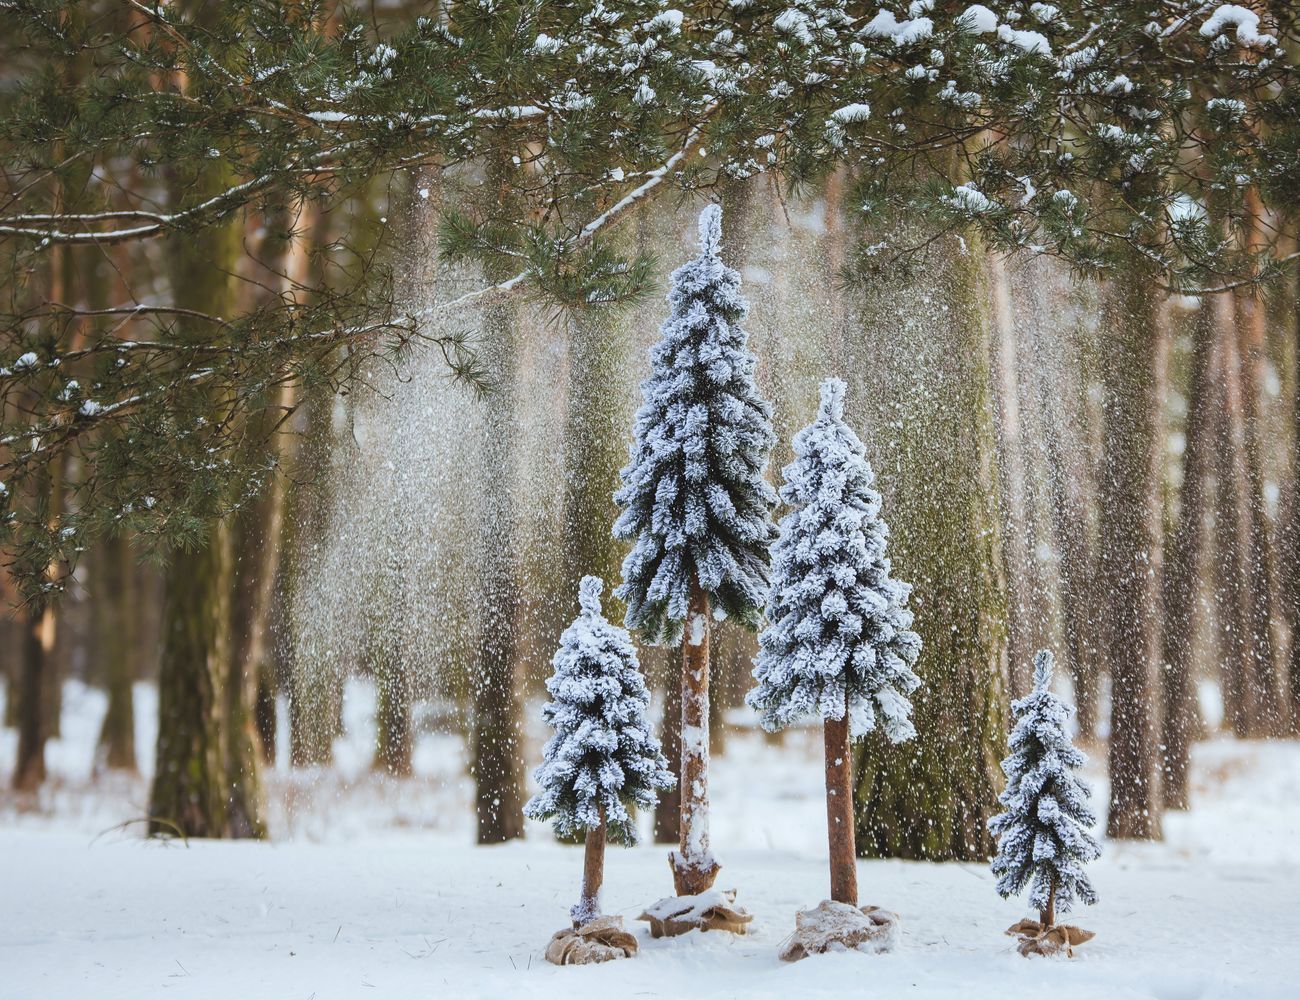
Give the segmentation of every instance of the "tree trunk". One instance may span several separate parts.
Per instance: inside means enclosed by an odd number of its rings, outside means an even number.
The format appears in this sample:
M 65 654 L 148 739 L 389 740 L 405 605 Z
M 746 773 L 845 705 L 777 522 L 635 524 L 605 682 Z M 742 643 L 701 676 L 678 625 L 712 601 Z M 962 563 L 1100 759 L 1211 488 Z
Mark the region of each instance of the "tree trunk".
M 860 366 L 867 387 L 849 397 L 870 401 L 870 459 L 878 474 L 891 531 L 890 556 L 898 576 L 914 585 L 915 628 L 924 644 L 916 669 L 924 684 L 913 699 L 917 740 L 897 748 L 875 733 L 862 742 L 856 761 L 857 850 L 860 855 L 935 860 L 985 860 L 996 847 L 986 824 L 997 811 L 1006 734 L 1005 594 L 996 480 L 996 434 L 991 407 L 990 332 L 983 243 L 971 232 L 961 242 L 954 239 L 934 260 L 932 287 L 944 289 L 937 303 L 905 276 L 886 276 L 861 291 L 869 362 Z
M 509 306 L 497 305 L 485 310 L 484 327 L 490 339 L 488 353 L 497 385 L 484 401 L 486 462 L 482 483 L 480 630 L 479 663 L 473 686 L 473 773 L 476 785 L 477 839 L 480 844 L 498 843 L 523 836 L 523 787 L 519 685 L 515 634 L 518 597 L 513 560 L 516 526 L 512 493 L 515 426 L 514 390 L 516 354 L 514 319 Z
M 60 684 L 55 658 L 57 617 L 54 601 L 43 594 L 40 599 L 31 600 L 23 610 L 24 631 L 17 700 L 18 745 L 13 782 L 15 792 L 34 793 L 46 778 L 45 744 L 52 734 L 52 726 L 61 700 L 53 695 L 50 689 Z M 63 458 L 47 464 L 37 491 L 48 491 L 49 525 L 54 528 L 62 511 Z M 46 568 L 46 581 L 52 585 L 57 578 L 59 568 L 56 562 Z
M 1216 299 L 1218 344 L 1221 378 L 1217 451 L 1215 528 L 1222 582 L 1216 595 L 1220 621 L 1223 701 L 1226 723 L 1238 739 L 1257 735 L 1260 712 L 1251 629 L 1250 511 L 1247 482 L 1244 391 L 1232 298 L 1225 295 Z
M 595 828 L 587 831 L 585 841 L 583 879 L 580 900 L 572 915 L 575 929 L 582 926 L 599 916 L 601 912 L 600 896 L 602 884 L 607 832 L 604 808 L 600 807 L 600 824 Z
M 1291 633 L 1288 670 L 1289 690 L 1289 731 L 1292 736 L 1300 736 L 1300 281 L 1293 280 L 1290 287 L 1292 347 L 1293 357 L 1291 412 L 1292 433 L 1291 484 L 1285 584 L 1286 588 L 1286 611 Z M 1296 269 L 1296 277 L 1300 279 L 1300 265 Z
M 24 612 L 24 627 L 17 702 L 18 744 L 13 783 L 15 791 L 34 794 L 46 778 L 45 746 L 48 736 L 48 715 L 44 689 L 49 680 L 49 667 L 54 649 L 56 620 L 53 607 L 48 601 L 40 605 L 29 605 Z
M 1188 776 L 1190 746 L 1199 727 L 1192 672 L 1197 588 L 1204 542 L 1209 464 L 1212 448 L 1214 397 L 1212 371 L 1214 336 L 1213 309 L 1203 302 L 1195 321 L 1189 390 L 1189 408 L 1185 430 L 1179 515 L 1164 568 L 1163 593 L 1164 617 L 1162 671 L 1162 792 L 1164 809 L 1189 809 Z
M 673 669 L 669 671 L 665 684 L 664 702 L 660 738 L 661 746 L 666 749 L 669 769 L 677 780 L 676 786 L 658 797 L 654 815 L 654 839 L 656 843 L 672 844 L 678 842 L 680 834 L 681 792 L 681 755 L 672 753 L 672 748 L 681 746 L 682 700 L 682 684 L 673 656 Z
M 412 773 L 411 689 L 398 663 L 388 662 L 396 655 L 391 653 L 375 674 L 377 702 L 376 721 L 376 751 L 373 768 L 399 778 L 409 777 Z
M 991 281 L 992 325 L 995 339 L 994 364 L 999 441 L 998 454 L 1001 489 L 1005 568 L 1008 596 L 1008 658 L 1010 695 L 1016 699 L 1028 693 L 1032 685 L 1032 659 L 1036 647 L 1034 623 L 1043 619 L 1045 588 L 1034 554 L 1034 541 L 1029 512 L 1029 492 L 1022 427 L 1016 339 L 1009 278 L 1002 258 L 990 254 L 987 263 Z
M 289 637 L 281 647 L 288 710 L 290 763 L 293 768 L 320 767 L 332 764 L 334 739 L 342 732 L 341 715 L 344 678 L 341 672 L 303 648 L 294 624 L 302 617 L 316 613 L 314 608 L 291 607 Z M 304 403 L 304 430 L 296 462 L 301 479 L 327 468 L 332 441 L 331 424 L 334 396 L 318 392 Z M 290 499 L 293 511 L 286 525 L 286 542 L 295 553 L 304 553 L 326 528 L 329 505 L 321 482 L 299 488 Z M 300 580 L 315 567 L 308 558 L 292 559 L 287 587 L 295 599 L 302 586 Z
M 1239 343 L 1237 358 L 1240 368 L 1245 477 L 1244 494 L 1247 535 L 1244 622 L 1249 656 L 1247 666 L 1258 704 L 1250 726 L 1253 734 L 1264 737 L 1281 735 L 1284 728 L 1280 670 L 1272 633 L 1276 573 L 1271 533 L 1265 506 L 1259 387 L 1265 352 L 1266 305 L 1253 290 L 1236 291 L 1235 327 Z
M 1049 894 L 1046 908 L 1040 911 L 1040 930 L 1047 930 L 1055 925 L 1056 913 L 1055 901 L 1056 891 L 1056 884 L 1055 879 L 1053 876 L 1049 889 Z
M 1156 770 L 1155 665 L 1159 661 L 1158 577 L 1160 511 L 1162 343 L 1157 304 L 1140 273 L 1125 274 L 1116 290 L 1105 369 L 1104 465 L 1100 483 L 1101 527 L 1100 572 L 1108 591 L 1107 651 L 1112 682 L 1112 702 L 1109 768 L 1111 791 L 1107 835 L 1116 839 L 1160 839 L 1160 801 Z
M 192 551 L 174 553 L 165 573 L 163 646 L 159 672 L 159 724 L 156 766 L 151 796 L 149 832 L 194 837 L 224 837 L 229 829 L 229 763 L 226 720 L 228 688 L 231 684 L 230 649 L 231 545 L 227 526 L 212 524 L 207 541 Z
M 676 895 L 698 895 L 712 887 L 719 868 L 710 851 L 708 801 L 709 727 L 709 604 L 707 595 L 693 579 L 688 599 L 686 630 L 682 646 L 681 772 L 680 795 L 679 849 L 670 856 Z
M 256 682 L 236 659 L 234 524 L 209 522 L 203 542 L 192 551 L 173 553 L 165 575 L 162 653 L 159 672 L 159 721 L 157 755 L 150 810 L 150 832 L 207 837 L 259 837 L 265 834 L 260 796 L 259 761 L 253 725 Z M 218 316 L 230 315 L 237 300 L 233 280 L 242 251 L 242 230 L 233 223 L 209 231 L 167 241 L 174 305 Z M 229 170 L 221 167 L 208 169 L 191 185 L 182 177 L 172 177 L 179 198 L 219 191 L 229 184 Z M 181 326 L 181 333 L 202 337 Z
M 90 569 L 92 582 L 91 604 L 108 703 L 99 738 L 97 761 L 109 769 L 133 772 L 137 769 L 133 696 L 135 636 L 137 600 L 133 592 L 129 545 L 125 536 L 115 535 L 106 539 L 92 556 Z
M 823 724 L 825 756 L 829 860 L 830 866 L 831 900 L 858 906 L 858 894 L 854 830 L 852 766 L 849 721 L 846 714 L 838 719 L 825 719 Z

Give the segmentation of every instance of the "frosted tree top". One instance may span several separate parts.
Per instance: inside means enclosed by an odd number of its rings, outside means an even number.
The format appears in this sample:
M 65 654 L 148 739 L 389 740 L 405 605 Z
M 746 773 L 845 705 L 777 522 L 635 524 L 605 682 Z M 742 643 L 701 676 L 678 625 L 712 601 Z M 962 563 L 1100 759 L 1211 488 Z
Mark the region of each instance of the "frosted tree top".
M 629 463 L 621 472 L 622 485 L 614 497 L 622 511 L 614 527 L 615 536 L 634 544 L 623 565 L 623 583 L 617 593 L 628 605 L 626 623 L 652 642 L 680 642 L 691 588 L 696 582 L 707 595 L 717 618 L 733 617 L 753 628 L 759 623 L 768 585 L 768 548 L 776 533 L 770 517 L 777 495 L 764 478 L 773 443 L 770 406 L 760 395 L 754 378 L 756 363 L 742 325 L 746 312 L 738 273 L 721 261 L 721 209 L 711 204 L 698 217 L 699 255 L 672 272 L 669 314 L 650 353 L 651 373 L 641 386 L 643 402 L 637 413 Z
M 634 809 L 653 805 L 659 792 L 676 784 L 646 715 L 650 697 L 627 631 L 605 620 L 601 606 L 602 580 L 586 575 L 579 584 L 580 613 L 562 635 L 546 687 L 553 700 L 543 708 L 543 718 L 556 732 L 545 748 L 543 763 L 535 773 L 540 789 L 525 807 L 525 814 L 536 819 L 553 819 L 562 836 L 595 829 L 605 820 L 611 840 L 620 843 L 635 843 Z
M 782 499 L 794 508 L 780 520 L 780 536 L 773 550 L 773 581 L 767 609 L 769 624 L 760 635 L 760 649 L 754 672 L 758 685 L 747 698 L 767 729 L 780 729 L 810 715 L 832 720 L 848 716 L 854 736 L 880 728 L 895 743 L 914 736 L 909 696 L 921 683 L 912 670 L 920 651 L 920 638 L 911 629 L 913 618 L 906 606 L 911 587 L 894 578 L 886 550 L 889 529 L 880 515 L 881 497 L 872 487 L 874 478 L 861 441 L 843 419 L 845 383 L 836 377 L 822 382 L 818 415 L 794 440 L 796 459 L 783 470 Z

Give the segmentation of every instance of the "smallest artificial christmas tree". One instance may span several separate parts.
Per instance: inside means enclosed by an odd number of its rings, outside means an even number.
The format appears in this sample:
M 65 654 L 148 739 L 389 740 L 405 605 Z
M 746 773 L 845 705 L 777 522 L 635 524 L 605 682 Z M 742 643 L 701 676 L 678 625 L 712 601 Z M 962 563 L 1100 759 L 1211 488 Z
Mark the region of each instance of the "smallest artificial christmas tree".
M 627 631 L 611 624 L 602 614 L 600 598 L 604 583 L 597 577 L 585 576 L 579 586 L 580 614 L 562 635 L 547 688 L 553 700 L 544 707 L 543 717 L 556 731 L 544 749 L 544 762 L 535 774 L 541 790 L 526 804 L 525 815 L 538 820 L 553 819 L 558 834 L 568 837 L 585 831 L 585 860 L 581 898 L 571 911 L 574 931 L 563 931 L 554 936 L 546 956 L 557 964 L 577 964 L 635 954 L 636 939 L 622 930 L 620 917 L 600 918 L 600 899 L 606 839 L 628 846 L 636 844 L 635 807 L 652 808 L 659 792 L 673 788 L 675 780 L 645 714 L 650 697 Z
M 1073 773 L 1087 761 L 1085 755 L 1075 747 L 1064 729 L 1072 709 L 1050 690 L 1053 667 L 1053 655 L 1044 649 L 1035 656 L 1034 691 L 1011 705 L 1016 722 L 1009 739 L 1010 753 L 1001 764 L 1008 784 L 999 801 L 1007 810 L 990 821 L 989 828 L 999 839 L 999 848 L 991 869 L 998 878 L 997 891 L 1005 898 L 1020 894 L 1032 878 L 1030 903 L 1040 910 L 1039 920 L 1025 919 L 1008 929 L 1007 933 L 1020 937 L 1020 954 L 1053 954 L 1089 940 L 1094 934 L 1074 926 L 1056 924 L 1056 912 L 1068 912 L 1076 898 L 1090 905 L 1098 899 L 1083 866 L 1098 857 L 1101 849 L 1089 830 L 1097 822 L 1088 804 L 1090 789 Z

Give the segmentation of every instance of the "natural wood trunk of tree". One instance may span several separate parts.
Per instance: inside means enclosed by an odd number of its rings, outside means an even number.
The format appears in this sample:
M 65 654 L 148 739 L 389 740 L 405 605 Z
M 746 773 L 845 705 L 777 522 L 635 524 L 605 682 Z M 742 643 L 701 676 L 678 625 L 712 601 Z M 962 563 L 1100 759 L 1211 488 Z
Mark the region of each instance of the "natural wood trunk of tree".
M 1245 516 L 1247 528 L 1245 625 L 1249 651 L 1248 668 L 1258 704 L 1250 727 L 1253 734 L 1264 737 L 1281 735 L 1284 728 L 1280 669 L 1272 633 L 1276 576 L 1272 537 L 1265 505 L 1264 445 L 1261 441 L 1260 384 L 1264 376 L 1266 312 L 1265 304 L 1256 291 L 1242 289 L 1235 293 L 1235 326 L 1239 344 L 1237 356 L 1241 374 L 1243 457 L 1246 475 L 1244 486 Z
M 14 791 L 33 794 L 46 779 L 45 745 L 51 736 L 61 700 L 51 690 L 61 684 L 56 660 L 57 616 L 55 602 L 48 597 L 27 602 L 23 612 L 23 639 L 17 694 L 18 743 L 13 782 Z M 60 458 L 48 464 L 37 490 L 49 492 L 49 525 L 55 526 L 62 511 L 64 460 Z M 51 584 L 57 577 L 60 568 L 53 562 L 46 570 L 46 578 Z
M 858 896 L 854 826 L 852 763 L 848 715 L 837 719 L 825 719 L 823 725 L 826 777 L 826 797 L 831 894 L 831 900 L 857 906 Z
M 1292 336 L 1292 397 L 1290 401 L 1292 430 L 1291 459 L 1291 482 L 1285 581 L 1286 591 L 1286 610 L 1291 636 L 1288 667 L 1289 695 L 1289 731 L 1292 736 L 1300 735 L 1300 280 L 1292 280 L 1289 287 L 1291 316 L 1289 324 Z M 1295 270 L 1296 278 L 1300 279 L 1300 265 Z
M 1160 389 L 1163 383 L 1163 337 L 1158 312 L 1160 307 L 1140 272 L 1126 274 L 1117 285 L 1111 309 L 1105 375 L 1104 448 L 1099 500 L 1102 511 L 1099 568 L 1107 591 L 1107 652 L 1111 677 L 1110 798 L 1107 835 L 1116 839 L 1160 839 L 1161 815 L 1157 770 L 1157 735 L 1155 669 L 1160 653 L 1158 573 L 1159 569 L 1161 453 Z
M 1040 911 L 1040 928 L 1045 930 L 1054 926 L 1056 917 L 1056 908 L 1055 904 L 1056 888 L 1055 878 L 1053 877 L 1052 882 L 1049 888 L 1049 894 L 1046 908 Z
M 998 458 L 1004 542 L 1003 547 L 1008 597 L 1008 669 L 1010 696 L 1017 699 L 1028 693 L 1032 685 L 1032 660 L 1049 598 L 1035 554 L 1035 533 L 1031 516 L 1031 493 L 1027 471 L 1015 319 L 1012 311 L 1010 280 L 1003 258 L 989 253 L 986 265 L 990 274 L 991 316 L 994 337 L 993 366 L 999 446 Z
M 90 567 L 92 591 L 90 595 L 96 641 L 101 661 L 108 702 L 99 737 L 97 761 L 108 769 L 132 771 L 137 770 L 133 692 L 137 610 L 129 544 L 121 534 L 108 537 L 92 555 Z
M 601 911 L 600 895 L 602 885 L 607 835 L 607 831 L 604 808 L 600 807 L 600 823 L 596 828 L 588 830 L 585 837 L 584 864 L 581 895 L 578 908 L 573 920 L 574 928 L 579 927 L 600 915 Z
M 226 837 L 229 818 L 226 698 L 231 679 L 230 655 L 231 549 L 228 527 L 214 523 L 206 542 L 193 550 L 174 552 L 165 571 L 162 649 L 159 672 L 159 726 L 155 772 L 151 795 L 149 833 L 192 837 Z
M 677 786 L 659 795 L 654 814 L 654 839 L 656 843 L 677 843 L 680 835 L 681 790 L 681 753 L 673 753 L 671 748 L 681 748 L 682 688 L 680 673 L 676 668 L 676 657 L 671 657 L 672 669 L 667 672 L 660 737 L 661 746 L 665 748 L 669 769 L 677 780 Z
M 56 620 L 53 606 L 48 601 L 41 604 L 29 604 L 23 614 L 22 654 L 19 669 L 17 708 L 18 742 L 13 784 L 15 791 L 34 794 L 46 778 L 45 745 L 49 735 L 45 685 L 50 682 L 50 665 L 54 651 Z
M 212 521 L 195 549 L 173 552 L 165 572 L 162 650 L 159 671 L 159 723 L 156 764 L 150 804 L 150 832 L 203 837 L 264 837 L 257 743 L 253 723 L 256 683 L 239 664 L 234 600 L 236 587 L 234 522 Z M 237 302 L 233 278 L 242 251 L 240 227 L 232 223 L 209 231 L 167 241 L 174 305 L 216 316 L 231 315 Z M 214 193 L 230 183 L 227 168 L 210 168 L 190 186 L 181 177 L 172 177 L 176 199 Z
M 519 598 L 513 561 L 516 513 L 513 504 L 515 416 L 516 321 L 510 306 L 496 305 L 485 310 L 484 327 L 490 340 L 486 352 L 496 386 L 483 402 L 486 462 L 482 482 L 482 517 L 480 533 L 480 640 L 477 672 L 473 680 L 472 770 L 476 784 L 477 839 L 480 844 L 498 843 L 523 836 L 523 786 L 519 680 L 515 631 Z M 491 281 L 503 276 L 489 275 Z
M 1216 299 L 1220 384 L 1219 422 L 1217 448 L 1215 528 L 1222 582 L 1218 595 L 1221 634 L 1222 686 L 1226 722 L 1238 739 L 1260 734 L 1261 700 L 1254 663 L 1256 653 L 1252 635 L 1252 625 L 1251 518 L 1246 455 L 1246 405 L 1235 313 L 1231 295 Z
M 703 589 L 693 579 L 688 598 L 686 627 L 682 645 L 681 769 L 680 794 L 679 849 L 670 856 L 676 895 L 698 895 L 711 888 L 720 868 L 710 853 L 708 781 L 709 751 L 709 600 Z
M 375 676 L 377 701 L 376 720 L 376 749 L 373 767 L 394 777 L 405 778 L 412 774 L 413 738 L 411 720 L 411 695 L 409 683 L 398 663 L 394 662 L 377 671 Z
M 342 731 L 341 715 L 344 678 L 341 672 L 314 658 L 298 645 L 291 604 L 288 634 L 280 649 L 288 710 L 290 763 L 294 768 L 321 767 L 333 762 L 333 741 Z M 306 480 L 329 467 L 329 456 L 333 441 L 331 424 L 334 396 L 318 391 L 304 402 L 303 430 L 295 461 L 296 479 Z M 289 499 L 291 513 L 285 526 L 284 541 L 291 551 L 302 552 L 327 528 L 329 506 L 324 482 L 304 481 Z M 308 571 L 306 559 L 290 560 L 286 590 L 295 594 L 300 584 L 297 575 Z
M 619 470 L 627 455 L 619 428 L 625 422 L 620 391 L 624 334 L 613 325 L 608 314 L 582 310 L 571 316 L 569 327 L 569 373 L 565 435 L 564 531 L 569 593 L 575 592 L 582 575 L 591 574 L 609 582 L 618 579 L 621 561 L 620 548 L 610 529 L 618 513 L 611 497 L 619 483 Z
M 1006 603 L 996 481 L 996 433 L 992 410 L 990 362 L 991 339 L 983 244 L 970 232 L 932 259 L 931 276 L 941 295 L 924 297 L 906 277 L 886 277 L 862 290 L 862 320 L 872 363 L 862 371 L 865 387 L 855 398 L 869 401 L 869 456 L 885 495 L 885 513 L 891 529 L 890 556 L 897 577 L 914 584 L 916 627 L 924 645 L 915 669 L 924 683 L 913 698 L 917 740 L 897 748 L 875 733 L 862 741 L 856 758 L 857 852 L 863 856 L 943 860 L 985 860 L 995 847 L 986 825 L 999 808 L 1007 714 Z
M 1213 309 L 1203 303 L 1194 322 L 1187 423 L 1185 428 L 1179 513 L 1164 566 L 1163 592 L 1164 622 L 1162 641 L 1162 796 L 1165 809 L 1189 809 L 1189 751 L 1200 725 L 1192 676 L 1198 581 L 1204 548 L 1208 482 L 1213 441 L 1214 395 L 1212 368 L 1214 337 Z

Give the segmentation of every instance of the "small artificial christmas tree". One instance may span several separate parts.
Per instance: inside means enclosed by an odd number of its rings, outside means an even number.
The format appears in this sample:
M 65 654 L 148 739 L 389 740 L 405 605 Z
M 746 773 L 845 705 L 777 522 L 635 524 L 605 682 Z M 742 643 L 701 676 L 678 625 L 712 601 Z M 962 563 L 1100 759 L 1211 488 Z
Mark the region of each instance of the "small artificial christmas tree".
M 544 720 L 556 730 L 544 750 L 544 762 L 535 774 L 541 790 L 526 804 L 525 815 L 538 820 L 552 819 L 561 837 L 586 832 L 586 849 L 581 899 L 570 911 L 575 930 L 600 917 L 600 898 L 606 838 L 627 846 L 635 844 L 634 808 L 654 806 L 658 792 L 672 788 L 674 781 L 645 712 L 650 698 L 628 633 L 604 619 L 600 603 L 603 581 L 586 575 L 578 587 L 581 613 L 562 635 L 547 688 L 553 700 L 543 708 Z
M 850 739 L 880 729 L 894 743 L 914 737 L 909 696 L 921 684 L 912 669 L 921 648 L 907 605 L 911 586 L 893 579 L 886 549 L 889 535 L 862 442 L 843 420 L 845 384 L 835 377 L 821 383 L 818 417 L 794 437 L 795 461 L 785 467 L 781 498 L 793 508 L 781 521 L 779 539 L 773 549 L 773 582 L 754 675 L 759 684 L 746 697 L 767 730 L 779 730 L 807 716 L 821 716 L 824 725 L 831 903 L 800 915 L 800 930 L 784 957 L 797 958 L 835 942 L 856 946 L 891 937 L 893 921 L 881 910 L 858 911 L 851 769 Z
M 651 643 L 683 643 L 680 849 L 671 858 L 677 895 L 697 895 L 711 888 L 718 867 L 709 850 L 707 780 L 709 733 L 709 619 L 733 618 L 754 629 L 759 624 L 768 586 L 768 548 L 776 533 L 770 515 L 777 496 L 764 477 L 774 439 L 770 405 L 760 398 L 754 379 L 755 362 L 741 324 L 748 308 L 739 294 L 740 276 L 720 261 L 721 211 L 711 204 L 699 218 L 700 255 L 672 273 L 671 312 L 651 353 L 652 373 L 642 384 L 643 401 L 635 420 L 635 440 L 614 501 L 623 509 L 614 527 L 615 537 L 635 543 L 623 564 L 623 583 L 616 594 L 628 603 L 626 623 Z
M 1007 931 L 1020 937 L 1021 954 L 1051 954 L 1063 949 L 1071 955 L 1073 946 L 1090 939 L 1094 934 L 1072 926 L 1056 924 L 1056 912 L 1067 912 L 1077 898 L 1091 905 L 1098 898 L 1082 865 L 1099 857 L 1101 847 L 1088 831 L 1097 821 L 1088 805 L 1091 790 L 1073 773 L 1087 761 L 1085 755 L 1073 745 L 1064 728 L 1072 710 L 1050 690 L 1053 667 L 1053 655 L 1044 649 L 1035 655 L 1034 690 L 1011 706 L 1016 721 L 1009 740 L 1010 753 L 1001 764 L 1008 781 L 1000 800 L 1006 811 L 990 820 L 990 830 L 999 837 L 999 848 L 991 869 L 998 878 L 997 891 L 1005 898 L 1020 894 L 1032 878 L 1030 901 L 1040 912 L 1039 921 L 1023 920 Z

